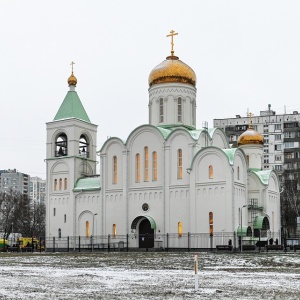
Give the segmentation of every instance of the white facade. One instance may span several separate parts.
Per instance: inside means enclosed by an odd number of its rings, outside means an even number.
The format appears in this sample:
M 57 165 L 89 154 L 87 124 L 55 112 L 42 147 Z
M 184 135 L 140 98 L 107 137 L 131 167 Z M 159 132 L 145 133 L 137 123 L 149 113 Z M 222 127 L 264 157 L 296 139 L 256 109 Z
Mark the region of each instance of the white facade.
M 130 234 L 129 247 L 146 247 L 142 235 L 149 234 L 151 242 L 146 246 L 153 247 L 161 235 L 172 234 L 172 247 L 186 247 L 183 237 L 186 233 L 197 234 L 206 234 L 213 237 L 215 233 L 232 233 L 241 231 L 240 225 L 242 219 L 242 232 L 246 234 L 247 229 L 253 232 L 244 239 L 259 240 L 257 230 L 279 235 L 280 227 L 280 208 L 278 179 L 276 173 L 271 170 L 262 171 L 263 145 L 244 145 L 239 148 L 230 149 L 226 136 L 222 129 L 196 129 L 196 88 L 192 84 L 184 82 L 160 82 L 149 87 L 149 123 L 134 129 L 125 142 L 118 138 L 111 138 L 106 141 L 98 153 L 100 157 L 100 171 L 96 164 L 96 126 L 78 116 L 65 114 L 61 106 L 59 113 L 60 117 L 47 124 L 47 222 L 46 233 L 47 237 L 81 236 L 85 238 L 110 235 L 117 240 L 119 236 Z M 89 157 L 83 157 L 80 149 L 80 138 L 83 134 L 87 142 Z M 59 155 L 58 146 L 67 144 L 67 154 Z M 70 101 L 76 92 L 73 85 L 65 100 Z M 193 247 L 208 247 L 208 244 L 199 244 L 194 240 Z M 57 141 L 61 134 L 66 141 Z M 100 172 L 100 176 L 95 175 Z

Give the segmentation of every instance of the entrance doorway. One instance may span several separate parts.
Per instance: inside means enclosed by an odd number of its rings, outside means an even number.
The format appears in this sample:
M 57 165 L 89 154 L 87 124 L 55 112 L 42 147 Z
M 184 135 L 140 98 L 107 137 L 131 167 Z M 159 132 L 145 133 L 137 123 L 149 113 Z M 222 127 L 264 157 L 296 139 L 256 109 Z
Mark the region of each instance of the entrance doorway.
M 151 226 L 150 221 L 146 218 L 142 220 L 139 225 L 139 248 L 153 248 L 154 246 L 154 229 L 151 228 Z

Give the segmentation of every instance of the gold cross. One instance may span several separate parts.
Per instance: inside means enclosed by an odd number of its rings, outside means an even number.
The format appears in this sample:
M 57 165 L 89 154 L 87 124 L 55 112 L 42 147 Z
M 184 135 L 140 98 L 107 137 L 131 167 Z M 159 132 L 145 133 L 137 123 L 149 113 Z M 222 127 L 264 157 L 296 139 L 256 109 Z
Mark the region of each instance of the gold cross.
M 72 67 L 72 75 L 73 73 L 73 65 L 76 63 L 72 61 L 70 64 Z
M 176 31 L 172 30 L 171 29 L 170 34 L 167 35 L 167 37 L 171 37 L 171 56 L 175 55 L 174 54 L 174 41 L 173 39 L 175 35 L 177 35 L 179 34 L 174 32 Z
M 252 128 L 252 118 L 254 115 L 251 111 L 250 113 L 249 111 L 248 116 L 250 119 L 249 129 L 250 128 Z

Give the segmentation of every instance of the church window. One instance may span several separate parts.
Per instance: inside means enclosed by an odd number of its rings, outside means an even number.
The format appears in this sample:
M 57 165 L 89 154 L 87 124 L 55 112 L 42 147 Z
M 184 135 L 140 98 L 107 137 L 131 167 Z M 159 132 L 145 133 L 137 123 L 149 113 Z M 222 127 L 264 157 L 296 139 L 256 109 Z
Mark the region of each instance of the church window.
M 177 154 L 177 177 L 178 179 L 182 179 L 182 149 L 178 149 Z
M 159 113 L 160 113 L 159 117 L 160 123 L 164 122 L 164 111 L 163 102 L 163 98 L 160 98 L 159 102 L 160 104 L 160 108 Z
M 157 181 L 157 153 L 155 150 L 152 154 L 153 164 L 153 181 Z
M 237 180 L 240 180 L 240 169 L 238 165 L 237 170 Z
M 210 236 L 213 236 L 213 214 L 211 211 L 209 214 L 209 230 Z
M 178 122 L 182 122 L 182 100 L 180 96 L 177 101 L 178 115 Z
M 57 215 L 56 214 L 56 208 L 53 208 L 53 216 Z
M 148 146 L 144 147 L 144 160 L 145 158 L 144 165 L 145 168 L 144 173 L 144 181 L 148 181 L 149 179 L 149 162 L 148 151 L 148 147 L 146 147 Z
M 182 222 L 178 222 L 178 237 L 182 237 Z
M 61 238 L 62 234 L 61 236 L 61 229 L 59 227 L 58 232 L 58 238 Z
M 67 138 L 66 134 L 62 133 L 57 137 L 55 144 L 55 157 L 66 156 L 68 154 L 67 147 Z
M 113 224 L 113 237 L 116 238 L 117 232 L 116 224 Z
M 54 191 L 57 191 L 57 179 L 55 179 L 54 182 Z
M 138 152 L 136 155 L 136 182 L 140 182 L 140 155 Z
M 117 168 L 117 156 L 113 156 L 113 184 L 117 184 L 118 179 Z
M 59 190 L 62 190 L 62 178 L 60 178 L 59 181 Z
M 80 137 L 79 144 L 79 155 L 83 157 L 88 158 L 89 156 L 89 144 L 85 135 L 81 135 Z
M 67 190 L 68 188 L 68 182 L 67 178 L 64 178 L 64 190 Z
M 64 214 L 64 223 L 66 223 L 66 214 Z
M 246 160 L 248 165 L 249 165 L 249 161 L 250 161 L 249 155 L 246 155 Z
M 89 221 L 86 221 L 86 237 L 89 237 L 90 235 L 90 225 Z
M 214 174 L 213 173 L 213 167 L 211 164 L 209 167 L 209 179 L 213 179 Z

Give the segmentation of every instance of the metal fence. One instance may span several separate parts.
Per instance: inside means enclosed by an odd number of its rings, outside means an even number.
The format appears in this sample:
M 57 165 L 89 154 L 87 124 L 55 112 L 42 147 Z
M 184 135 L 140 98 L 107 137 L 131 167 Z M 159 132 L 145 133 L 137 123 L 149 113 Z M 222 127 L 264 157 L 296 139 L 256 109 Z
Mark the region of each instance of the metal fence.
M 267 234 L 263 234 L 258 237 L 246 236 L 238 236 L 236 232 L 219 232 L 212 235 L 208 233 L 182 233 L 180 236 L 178 233 L 156 234 L 129 234 L 123 235 L 87 236 L 47 237 L 45 239 L 45 249 L 49 252 L 71 252 L 75 251 L 79 252 L 110 251 L 140 251 L 152 249 L 156 251 L 175 251 L 208 250 L 212 251 L 218 249 L 229 249 L 240 251 L 242 243 L 244 249 L 253 249 L 262 248 L 273 241 L 273 244 L 281 244 L 281 239 L 280 232 L 270 232 L 269 230 Z M 299 243 L 300 245 L 300 236 Z

